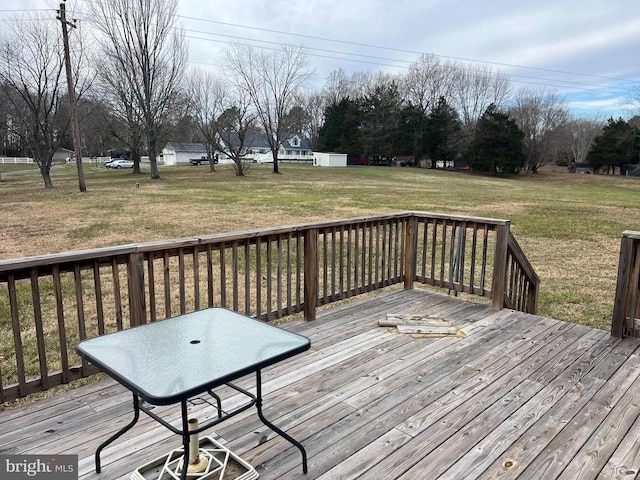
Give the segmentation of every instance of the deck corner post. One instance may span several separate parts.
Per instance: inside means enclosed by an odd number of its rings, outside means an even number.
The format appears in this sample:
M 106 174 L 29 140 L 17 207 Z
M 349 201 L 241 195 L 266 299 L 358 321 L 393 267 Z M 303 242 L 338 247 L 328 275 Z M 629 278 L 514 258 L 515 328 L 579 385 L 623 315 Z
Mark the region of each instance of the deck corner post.
M 492 306 L 494 310 L 500 310 L 504 308 L 505 287 L 507 278 L 507 266 L 508 246 L 510 231 L 510 222 L 506 221 L 505 223 L 496 225 L 496 234 L 494 258 L 492 281 Z
M 319 232 L 318 228 L 310 228 L 305 231 L 304 242 L 304 317 L 306 321 L 312 321 L 316 319 L 316 309 L 318 301 L 318 246 Z
M 146 323 L 145 279 L 144 278 L 144 255 L 141 253 L 131 253 L 128 258 L 127 269 L 130 318 L 130 326 L 133 327 Z
M 415 215 L 408 218 L 405 235 L 405 245 L 404 272 L 404 289 L 409 290 L 413 289 L 413 285 L 416 277 L 416 273 L 418 226 L 418 219 Z
M 632 266 L 634 263 L 634 239 L 627 235 L 623 232 L 621 240 L 614 304 L 612 319 L 611 336 L 621 338 L 624 336 L 624 329 L 625 319 L 628 315 L 628 301 L 632 286 Z

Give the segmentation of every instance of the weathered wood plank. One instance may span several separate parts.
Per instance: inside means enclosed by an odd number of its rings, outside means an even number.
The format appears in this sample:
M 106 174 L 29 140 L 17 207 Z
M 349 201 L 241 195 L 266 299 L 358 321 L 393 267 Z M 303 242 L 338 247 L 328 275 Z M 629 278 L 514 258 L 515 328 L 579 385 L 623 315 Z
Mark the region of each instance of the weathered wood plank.
M 575 415 L 600 389 L 615 372 L 616 376 L 613 381 L 633 382 L 637 377 L 640 358 L 636 355 L 630 356 L 628 352 L 626 357 L 618 356 L 619 361 L 614 369 L 608 369 L 609 377 L 593 372 L 599 370 L 599 364 L 593 369 L 569 392 L 561 399 L 522 436 L 501 455 L 493 463 L 483 474 L 488 478 L 502 479 L 507 478 L 514 478 L 536 458 L 565 426 L 569 424 Z M 624 351 L 625 345 L 619 344 L 615 348 Z
M 263 371 L 264 415 L 304 444 L 309 455 L 309 479 L 396 478 L 436 478 L 439 473 L 445 478 L 560 478 L 563 470 L 577 479 L 633 478 L 640 469 L 640 450 L 635 432 L 640 424 L 640 410 L 634 400 L 640 393 L 639 339 L 611 340 L 606 332 L 508 310 L 494 312 L 491 307 L 418 289 L 389 291 L 320 311 L 313 323 L 297 320 L 286 327 L 311 338 L 312 350 Z M 80 479 L 95 479 L 93 456 L 96 447 L 131 418 L 131 394 L 110 380 L 68 392 L 23 407 L 0 412 L 0 453 L 67 453 L 80 455 Z M 215 430 L 233 450 L 258 468 L 262 479 L 292 479 L 302 477 L 300 451 L 262 425 L 252 409 L 218 425 Z M 104 479 L 128 479 L 133 469 L 180 444 L 179 438 L 144 415 L 136 426 L 103 453 Z M 464 338 L 413 338 L 378 327 L 378 320 L 390 313 L 434 316 L 451 321 L 468 335 Z M 387 225 L 386 241 L 390 248 L 401 248 L 405 232 Z M 225 387 L 219 391 L 226 409 L 243 401 L 236 392 Z M 191 414 L 203 420 L 215 414 L 209 405 L 190 406 Z M 178 421 L 179 411 L 174 407 L 157 407 L 169 422 Z M 252 375 L 236 382 L 244 388 L 255 389 Z M 371 247 L 370 239 L 360 236 L 360 248 Z M 385 271 L 403 271 L 385 261 Z

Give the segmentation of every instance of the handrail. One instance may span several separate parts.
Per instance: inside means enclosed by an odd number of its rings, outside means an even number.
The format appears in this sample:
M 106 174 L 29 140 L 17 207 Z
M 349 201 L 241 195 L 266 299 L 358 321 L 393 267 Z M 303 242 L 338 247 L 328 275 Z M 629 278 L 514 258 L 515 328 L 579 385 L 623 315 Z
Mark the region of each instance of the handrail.
M 508 247 L 507 276 L 505 296 L 505 307 L 521 311 L 528 313 L 536 313 L 537 307 L 540 280 L 533 267 L 525 255 L 514 236 L 510 234 L 508 242 Z
M 221 306 L 267 321 L 298 313 L 308 320 L 315 319 L 317 307 L 397 284 L 409 290 L 416 283 L 492 299 L 494 308 L 499 309 L 507 304 L 524 311 L 536 311 L 538 278 L 512 237 L 508 220 L 409 211 L 395 213 L 125 245 L 0 261 L 0 338 L 12 339 L 0 354 L 0 401 L 7 401 L 93 374 L 96 370 L 76 356 L 73 346 L 83 339 L 213 306 Z M 525 280 L 526 288 L 511 288 L 514 272 Z
M 612 320 L 611 334 L 615 337 L 640 336 L 640 231 L 624 231 L 622 234 L 617 277 L 617 281 Z

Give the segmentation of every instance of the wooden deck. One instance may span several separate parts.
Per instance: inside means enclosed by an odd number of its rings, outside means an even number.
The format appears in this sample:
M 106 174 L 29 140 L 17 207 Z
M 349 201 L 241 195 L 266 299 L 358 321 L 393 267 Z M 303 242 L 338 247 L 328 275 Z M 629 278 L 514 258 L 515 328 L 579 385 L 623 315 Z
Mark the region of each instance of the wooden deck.
M 302 476 L 300 452 L 261 424 L 252 410 L 216 426 L 215 433 L 232 449 L 257 468 L 261 479 L 449 479 L 480 478 L 557 479 L 636 478 L 640 468 L 640 362 L 638 339 L 613 340 L 607 332 L 508 310 L 494 312 L 487 306 L 421 290 L 392 291 L 352 302 L 319 314 L 316 322 L 290 324 L 286 327 L 310 337 L 312 350 L 264 372 L 265 415 L 304 444 L 309 455 L 309 474 Z M 130 394 L 112 381 L 103 381 L 16 409 L 0 412 L 0 453 L 79 454 L 81 478 L 125 479 L 140 465 L 179 445 L 179 438 L 146 417 L 103 453 L 103 474 L 93 472 L 93 454 L 96 446 L 131 418 Z M 429 313 L 448 319 L 464 331 L 465 337 L 413 338 L 376 325 L 386 313 Z M 203 420 L 213 414 L 211 407 L 193 406 L 193 414 Z M 175 408 L 158 407 L 168 418 L 177 419 L 179 414 Z M 232 392 L 221 392 L 230 406 L 236 399 Z M 250 380 L 239 382 L 250 387 Z

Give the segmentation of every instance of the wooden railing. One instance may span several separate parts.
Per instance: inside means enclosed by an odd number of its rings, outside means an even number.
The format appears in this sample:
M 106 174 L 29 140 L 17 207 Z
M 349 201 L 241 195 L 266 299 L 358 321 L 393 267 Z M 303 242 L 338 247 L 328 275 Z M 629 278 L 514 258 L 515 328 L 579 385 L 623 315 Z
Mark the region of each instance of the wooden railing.
M 77 356 L 73 347 L 83 339 L 213 306 L 220 306 L 268 321 L 301 312 L 308 321 L 316 318 L 316 307 L 400 283 L 410 290 L 415 282 L 491 299 L 496 310 L 504 306 L 535 313 L 539 280 L 511 235 L 508 221 L 417 212 L 403 213 L 229 233 L 55 254 L 0 262 L 0 401 L 7 401 L 91 375 L 96 370 Z
M 624 231 L 622 235 L 617 278 L 611 334 L 616 337 L 632 336 L 640 337 L 640 255 L 640 231 Z
M 508 242 L 508 252 L 506 274 L 506 286 L 504 304 L 508 308 L 529 313 L 536 313 L 539 291 L 539 286 L 540 282 L 538 276 L 513 235 L 510 234 Z

